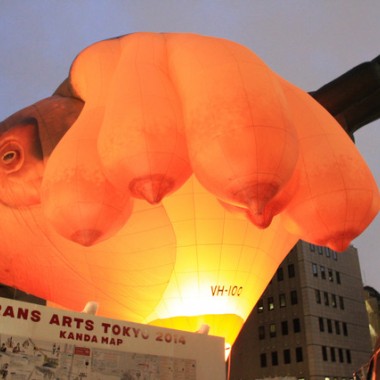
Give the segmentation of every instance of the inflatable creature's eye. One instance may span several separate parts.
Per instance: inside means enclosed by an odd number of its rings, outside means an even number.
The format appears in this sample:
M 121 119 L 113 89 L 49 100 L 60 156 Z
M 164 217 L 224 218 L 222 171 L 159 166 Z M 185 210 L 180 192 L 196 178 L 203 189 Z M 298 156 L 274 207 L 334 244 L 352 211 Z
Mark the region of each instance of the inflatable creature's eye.
M 19 170 L 23 163 L 23 149 L 18 143 L 14 142 L 8 142 L 1 147 L 0 148 L 0 167 L 9 173 Z
M 20 153 L 19 152 L 15 150 L 12 150 L 7 152 L 2 155 L 2 163 L 6 165 L 12 164 L 11 163 L 15 160 L 16 160 L 20 157 Z

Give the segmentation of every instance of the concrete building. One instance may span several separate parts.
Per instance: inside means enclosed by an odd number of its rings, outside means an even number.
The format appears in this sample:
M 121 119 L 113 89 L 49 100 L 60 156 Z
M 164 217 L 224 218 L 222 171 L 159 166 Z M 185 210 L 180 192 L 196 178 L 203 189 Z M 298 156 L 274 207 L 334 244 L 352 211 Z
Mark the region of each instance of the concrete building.
M 270 378 L 289 378 L 307 380 L 345 380 L 351 378 L 354 371 L 368 361 L 371 351 L 371 343 L 368 325 L 368 318 L 364 302 L 362 278 L 356 249 L 351 247 L 343 253 L 338 253 L 329 249 L 300 241 L 292 250 L 283 262 L 251 314 L 232 349 L 230 380 L 248 380 Z

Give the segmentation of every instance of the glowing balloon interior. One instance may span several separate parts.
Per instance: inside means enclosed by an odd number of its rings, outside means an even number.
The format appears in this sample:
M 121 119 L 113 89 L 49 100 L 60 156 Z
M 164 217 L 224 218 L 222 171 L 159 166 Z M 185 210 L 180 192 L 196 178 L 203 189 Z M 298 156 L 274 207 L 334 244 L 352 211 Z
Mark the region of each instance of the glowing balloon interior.
M 355 146 L 332 116 L 307 94 L 281 78 L 249 49 L 227 40 L 188 34 L 137 33 L 96 43 L 83 50 L 74 60 L 68 77 L 52 96 L 20 111 L 1 122 L 0 223 L 0 282 L 33 294 L 63 307 L 80 310 L 90 299 L 99 303 L 99 315 L 197 332 L 206 323 L 211 334 L 225 337 L 227 345 L 232 345 L 249 314 L 279 265 L 299 238 L 340 251 L 366 228 L 379 211 L 380 199 L 377 185 Z

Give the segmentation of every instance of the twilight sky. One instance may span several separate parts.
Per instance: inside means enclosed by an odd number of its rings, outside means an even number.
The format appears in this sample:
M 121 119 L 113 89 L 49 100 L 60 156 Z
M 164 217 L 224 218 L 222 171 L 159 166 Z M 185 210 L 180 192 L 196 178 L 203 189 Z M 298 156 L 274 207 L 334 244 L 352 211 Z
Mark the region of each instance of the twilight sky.
M 175 32 L 190 32 L 227 38 L 247 46 L 260 56 L 272 69 L 291 82 L 307 91 L 315 90 L 358 64 L 372 59 L 380 54 L 380 0 L 319 0 L 265 0 L 88 0 L 0 0 L 0 44 L 1 48 L 0 71 L 0 120 L 20 109 L 50 95 L 67 75 L 71 62 L 79 51 L 93 42 L 136 31 Z M 371 225 L 353 244 L 358 249 L 364 284 L 372 286 L 380 292 L 380 214 Z M 357 145 L 380 185 L 380 120 L 364 127 L 355 134 Z

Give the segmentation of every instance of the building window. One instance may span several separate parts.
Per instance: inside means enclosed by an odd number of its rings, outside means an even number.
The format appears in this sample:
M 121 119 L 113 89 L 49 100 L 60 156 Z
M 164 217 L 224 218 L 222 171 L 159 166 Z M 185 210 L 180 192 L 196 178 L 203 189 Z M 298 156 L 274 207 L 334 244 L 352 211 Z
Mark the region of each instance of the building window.
M 336 282 L 339 284 L 341 284 L 340 273 L 341 272 L 336 271 L 335 274 L 336 278 Z
M 303 360 L 303 354 L 302 347 L 297 347 L 296 350 L 296 362 L 302 362 Z
M 309 245 L 310 251 L 314 252 L 315 250 L 315 245 L 310 243 Z
M 284 365 L 285 364 L 289 364 L 291 361 L 291 356 L 290 349 L 285 349 L 283 352 Z
M 326 279 L 326 275 L 325 268 L 324 266 L 320 265 L 320 269 L 321 277 L 322 279 Z
M 337 301 L 336 296 L 335 294 L 331 294 L 331 301 L 332 307 L 336 308 L 337 306 Z
M 325 346 L 320 347 L 322 348 L 322 357 L 323 361 L 327 361 L 328 360 L 327 351 L 327 347 Z
M 265 327 L 263 326 L 259 326 L 258 332 L 259 336 L 260 341 L 261 340 L 265 339 Z
M 344 362 L 343 351 L 343 349 L 341 348 L 338 349 L 339 362 L 342 363 Z
M 321 317 L 319 317 L 319 330 L 322 332 L 324 332 L 324 319 Z
M 318 254 L 322 255 L 323 254 L 323 250 L 321 246 L 317 246 Z
M 312 264 L 312 272 L 314 277 L 318 277 L 318 268 L 317 264 L 313 263 Z
M 331 253 L 331 252 L 330 248 L 326 248 L 326 257 L 330 257 Z
M 286 321 L 282 321 L 281 323 L 281 327 L 282 335 L 288 335 L 288 322 Z
M 281 308 L 284 307 L 286 307 L 286 298 L 285 294 L 281 293 L 280 295 L 279 293 L 279 304 Z
M 328 269 L 328 280 L 331 282 L 333 282 L 333 270 L 329 268 Z
M 324 304 L 327 306 L 329 306 L 329 297 L 327 292 L 323 292 L 324 298 Z
M 345 336 L 349 336 L 348 335 L 347 323 L 346 322 L 342 322 L 343 335 Z
M 293 329 L 294 333 L 299 333 L 301 331 L 300 320 L 299 318 L 295 318 L 294 320 L 293 318 Z
M 344 308 L 344 300 L 342 296 L 339 296 L 339 301 L 340 309 L 344 310 L 345 306 Z
M 257 307 L 258 313 L 262 313 L 264 310 L 263 299 L 260 299 L 257 304 Z
M 332 362 L 336 362 L 335 349 L 334 347 L 330 347 L 330 352 L 331 360 Z
M 332 323 L 331 319 L 327 319 L 327 329 L 328 333 L 332 333 Z
M 279 281 L 283 281 L 284 277 L 283 272 L 283 268 L 281 267 L 279 267 L 277 271 L 277 280 Z
M 270 324 L 269 333 L 269 334 L 271 338 L 276 337 L 276 325 L 274 324 Z
M 346 357 L 347 363 L 351 363 L 351 353 L 349 349 L 347 349 L 346 352 Z
M 290 278 L 294 278 L 295 276 L 295 269 L 294 264 L 289 264 L 288 267 L 288 277 Z
M 339 321 L 335 321 L 335 331 L 337 335 L 340 335 L 340 325 Z
M 298 303 L 297 291 L 295 290 L 294 290 L 290 292 L 291 304 L 294 305 Z
M 273 366 L 277 366 L 278 364 L 278 356 L 277 351 L 275 351 L 271 353 L 272 363 Z
M 274 301 L 273 297 L 268 297 L 268 301 L 267 299 L 268 305 L 268 310 L 270 311 L 274 310 Z
M 267 360 L 266 355 L 267 354 L 263 353 L 261 354 L 260 355 L 260 364 L 261 368 L 263 368 L 267 367 Z
M 332 256 L 334 260 L 337 260 L 337 252 L 333 250 L 332 251 Z
M 315 290 L 315 296 L 316 302 L 317 304 L 321 304 L 321 294 L 320 290 L 316 289 Z

